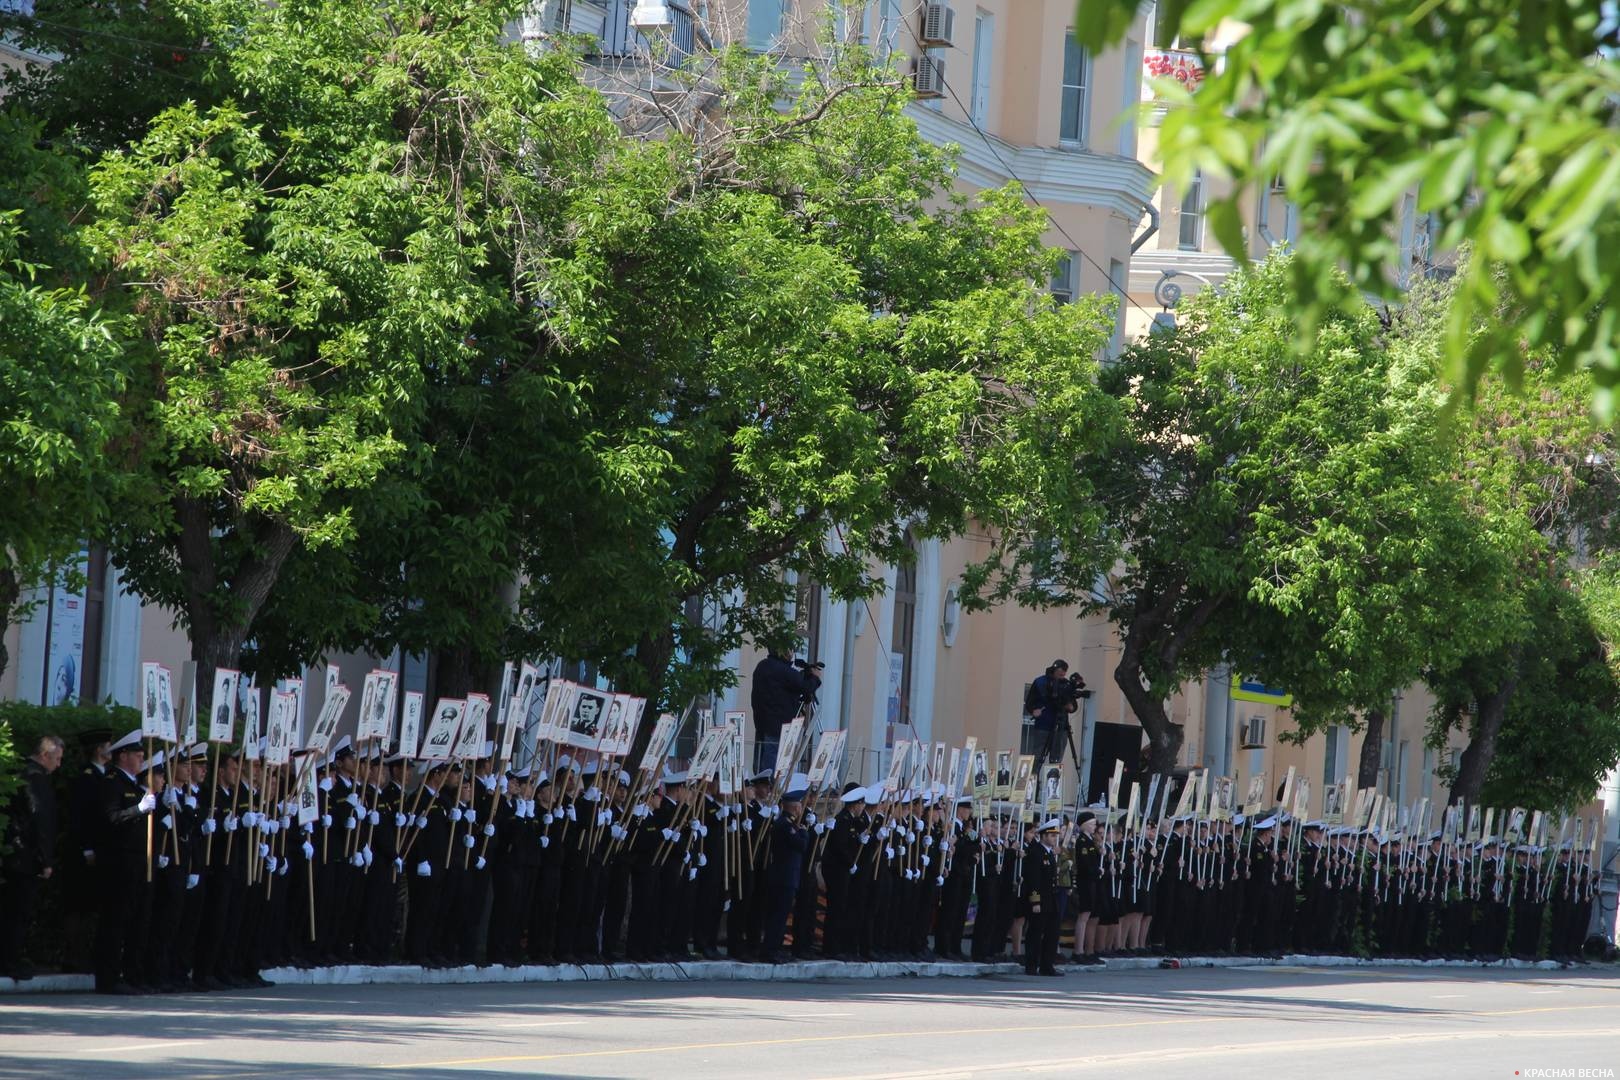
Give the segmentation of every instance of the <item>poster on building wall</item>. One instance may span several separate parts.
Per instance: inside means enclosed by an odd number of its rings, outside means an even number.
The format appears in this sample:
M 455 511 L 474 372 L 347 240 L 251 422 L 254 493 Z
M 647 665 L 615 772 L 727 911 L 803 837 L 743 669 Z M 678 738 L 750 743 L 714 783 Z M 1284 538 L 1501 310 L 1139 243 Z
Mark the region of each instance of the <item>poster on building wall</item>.
M 83 594 L 57 586 L 51 590 L 49 640 L 43 703 L 51 706 L 77 704 L 81 692 L 85 619 L 85 599 Z
M 889 676 L 887 722 L 891 725 L 899 724 L 901 720 L 901 701 L 905 662 L 905 655 L 900 652 L 891 652 L 889 662 Z

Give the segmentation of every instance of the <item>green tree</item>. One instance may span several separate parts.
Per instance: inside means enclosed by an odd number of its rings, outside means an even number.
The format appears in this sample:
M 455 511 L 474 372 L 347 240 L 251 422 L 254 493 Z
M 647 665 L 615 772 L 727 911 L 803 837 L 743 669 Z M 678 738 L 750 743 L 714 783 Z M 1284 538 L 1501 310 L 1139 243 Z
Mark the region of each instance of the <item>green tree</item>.
M 1620 39 L 1613 7 L 1586 0 L 1358 0 L 1330 5 L 1313 0 L 1180 0 L 1157 5 L 1159 28 L 1187 40 L 1240 27 L 1219 62 L 1205 57 L 1206 78 L 1193 95 L 1180 94 L 1164 121 L 1159 144 L 1168 177 L 1179 182 L 1194 172 L 1232 182 L 1231 194 L 1210 204 L 1210 224 L 1230 253 L 1243 257 L 1240 203 L 1281 176 L 1302 220 L 1293 304 L 1312 325 L 1334 304 L 1358 302 L 1357 291 L 1333 287 L 1332 275 L 1343 266 L 1359 290 L 1388 294 L 1402 250 L 1396 217 L 1406 192 L 1416 191 L 1416 213 L 1433 216 L 1435 252 L 1473 248 L 1451 306 L 1448 346 L 1454 385 L 1470 391 L 1493 366 L 1516 383 L 1525 357 L 1521 344 L 1557 355 L 1560 371 L 1592 368 L 1591 396 L 1602 414 L 1610 414 L 1620 373 L 1620 277 L 1610 253 L 1620 239 Z M 1119 42 L 1139 10 L 1134 0 L 1086 0 L 1078 5 L 1075 33 L 1091 49 Z
M 66 271 L 77 259 L 59 196 L 77 186 L 73 166 L 38 148 L 39 126 L 8 110 L 0 113 L 0 625 L 8 625 L 18 615 L 21 590 L 69 572 L 81 544 L 102 529 L 106 502 L 117 480 L 111 444 L 122 432 L 120 402 L 126 373 L 109 324 L 96 312 L 82 285 L 68 283 Z M 0 673 L 9 659 L 0 643 Z
M 1527 551 L 1539 547 L 1539 536 L 1522 515 L 1493 516 L 1458 478 L 1462 464 L 1458 425 L 1446 421 L 1447 394 L 1441 381 L 1448 285 L 1426 281 L 1415 288 L 1404 307 L 1391 311 L 1376 346 L 1386 355 L 1368 366 L 1363 392 L 1376 413 L 1363 439 L 1333 446 L 1315 472 L 1294 479 L 1318 487 L 1308 497 L 1325 512 L 1313 521 L 1263 520 L 1256 537 L 1271 568 L 1252 585 L 1251 599 L 1276 617 L 1254 620 L 1264 674 L 1294 694 L 1292 738 L 1302 740 L 1330 724 L 1345 723 L 1365 733 L 1356 783 L 1363 788 L 1376 785 L 1387 709 L 1394 695 L 1436 668 L 1445 669 L 1469 654 L 1491 650 L 1523 633 L 1529 622 L 1522 594 L 1507 587 Z
M 1164 707 L 1169 694 L 1222 661 L 1269 678 L 1274 669 L 1299 682 L 1319 707 L 1362 703 L 1406 669 L 1353 670 L 1366 650 L 1387 643 L 1358 623 L 1390 614 L 1399 582 L 1425 557 L 1418 532 L 1444 499 L 1424 493 L 1436 505 L 1398 509 L 1393 501 L 1426 483 L 1423 422 L 1434 403 L 1384 347 L 1379 319 L 1369 310 L 1330 313 L 1309 352 L 1298 351 L 1288 303 L 1293 277 L 1289 259 L 1276 257 L 1179 309 L 1180 325 L 1133 345 L 1101 374 L 1101 388 L 1115 399 L 1124 420 L 1122 436 L 1080 466 L 1092 476 L 1121 560 L 1103 584 L 1068 557 L 1067 546 L 1093 543 L 1084 532 L 1064 527 L 1048 552 L 1024 563 L 1028 578 L 1052 583 L 1046 599 L 1103 614 L 1118 627 L 1123 647 L 1114 679 L 1148 735 L 1151 769 L 1164 774 L 1177 765 L 1184 735 Z M 1391 546 L 1383 566 L 1361 563 L 1386 540 Z M 1329 635 L 1307 653 L 1301 647 L 1308 632 Z M 1363 587 L 1371 596 L 1346 596 Z
M 572 68 L 535 61 L 502 34 L 517 5 L 425 2 L 384 7 L 359 2 L 213 6 L 230 14 L 237 31 L 214 40 L 209 70 L 215 104 L 186 104 L 165 110 L 129 150 L 106 155 L 93 172 L 96 243 L 116 274 L 112 293 L 139 321 L 139 397 L 131 409 L 139 430 L 145 481 L 124 509 L 116 554 L 141 593 L 173 609 L 188 629 L 203 678 L 218 664 L 234 665 L 295 553 L 353 550 L 357 507 L 390 471 L 421 452 L 422 390 L 435 374 L 481 364 L 480 330 L 520 320 L 508 261 L 494 254 L 513 250 L 517 195 L 549 183 L 546 146 L 531 139 L 540 115 L 574 108 Z M 332 629 L 289 618 L 280 624 L 309 637 L 260 643 L 270 656 L 289 657 L 332 635 Z
M 553 458 L 550 477 L 573 503 L 530 518 L 523 608 L 536 652 L 598 661 L 604 674 L 656 699 L 679 702 L 733 677 L 720 660 L 743 640 L 783 643 L 789 570 L 847 598 L 881 588 L 873 567 L 906 559 L 905 533 L 936 537 L 962 530 L 971 516 L 1014 537 L 1036 520 L 1043 500 L 1063 500 L 1082 515 L 1090 482 L 1072 465 L 1097 443 L 1107 409 L 1092 380 L 1113 319 L 1101 300 L 1056 307 L 1036 286 L 1050 277 L 1052 254 L 1041 246 L 1046 219 L 1010 189 L 968 199 L 951 194 L 950 153 L 928 145 L 901 111 L 909 98 L 902 75 L 854 49 L 792 73 L 739 50 L 719 54 L 676 100 L 704 102 L 701 112 L 635 98 L 618 104 L 627 131 L 602 158 L 599 179 L 560 191 L 573 232 L 554 249 L 539 288 L 565 382 L 582 387 L 575 423 L 583 434 Z

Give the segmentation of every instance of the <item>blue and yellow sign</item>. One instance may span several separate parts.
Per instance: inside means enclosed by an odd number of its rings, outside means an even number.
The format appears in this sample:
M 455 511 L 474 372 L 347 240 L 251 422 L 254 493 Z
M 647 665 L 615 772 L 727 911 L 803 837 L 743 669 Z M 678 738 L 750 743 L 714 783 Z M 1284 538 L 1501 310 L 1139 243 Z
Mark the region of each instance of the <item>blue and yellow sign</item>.
M 1251 702 L 1279 707 L 1290 707 L 1293 702 L 1292 695 L 1281 690 L 1269 687 L 1259 681 L 1252 680 L 1242 680 L 1231 691 L 1231 697 L 1235 700 Z

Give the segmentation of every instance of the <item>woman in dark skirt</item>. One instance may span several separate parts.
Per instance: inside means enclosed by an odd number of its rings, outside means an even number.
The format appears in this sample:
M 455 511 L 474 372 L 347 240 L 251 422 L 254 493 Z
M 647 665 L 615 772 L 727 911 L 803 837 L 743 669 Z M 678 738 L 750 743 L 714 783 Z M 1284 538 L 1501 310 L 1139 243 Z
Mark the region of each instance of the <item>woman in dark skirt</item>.
M 1074 960 L 1083 964 L 1100 964 L 1100 959 L 1096 956 L 1095 939 L 1097 928 L 1092 921 L 1096 910 L 1101 872 L 1101 850 L 1096 838 L 1096 816 L 1087 810 L 1077 815 L 1076 824 L 1077 831 L 1073 859 L 1075 910 Z

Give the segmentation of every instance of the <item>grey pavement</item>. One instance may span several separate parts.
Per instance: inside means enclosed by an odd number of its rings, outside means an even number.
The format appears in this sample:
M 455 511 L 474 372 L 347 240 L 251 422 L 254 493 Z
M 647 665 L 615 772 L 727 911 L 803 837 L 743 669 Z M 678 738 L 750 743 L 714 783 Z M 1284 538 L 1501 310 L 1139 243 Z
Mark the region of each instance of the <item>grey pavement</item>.
M 1277 1075 L 1299 1080 L 1333 1077 L 1596 1077 L 1620 1075 L 1620 976 L 1610 967 L 1537 971 L 1274 967 L 1123 971 L 1049 979 L 1014 976 L 777 982 L 586 983 L 441 986 L 284 987 L 227 995 L 112 999 L 64 994 L 0 999 L 0 1077 L 168 1078 L 335 1077 L 365 1073 L 403 1077 L 607 1077 L 939 1080 L 1012 1076 L 1217 1078 Z

